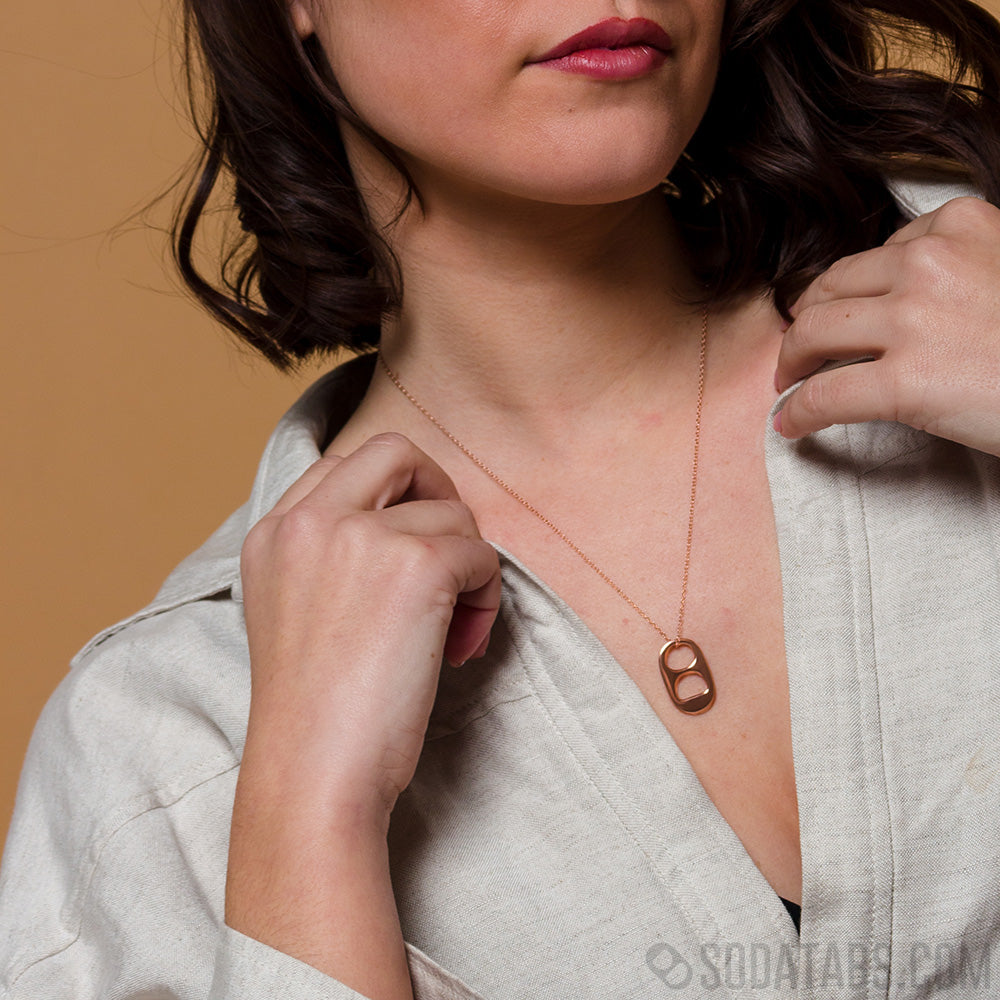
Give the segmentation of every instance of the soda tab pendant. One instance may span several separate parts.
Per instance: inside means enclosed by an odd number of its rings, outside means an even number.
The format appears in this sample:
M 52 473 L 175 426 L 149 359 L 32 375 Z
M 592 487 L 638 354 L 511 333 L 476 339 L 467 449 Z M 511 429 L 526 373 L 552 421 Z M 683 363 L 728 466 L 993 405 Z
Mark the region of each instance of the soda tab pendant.
M 691 715 L 697 715 L 708 711 L 715 702 L 716 690 L 709 666 L 703 653 L 696 643 L 688 639 L 675 639 L 667 642 L 662 648 L 659 655 L 660 672 L 669 695 L 674 704 L 681 712 Z M 680 683 L 688 678 L 700 678 L 703 684 L 703 690 L 683 698 L 680 693 Z M 684 649 L 688 650 L 692 657 L 689 663 L 681 668 L 671 667 L 668 662 L 671 653 Z

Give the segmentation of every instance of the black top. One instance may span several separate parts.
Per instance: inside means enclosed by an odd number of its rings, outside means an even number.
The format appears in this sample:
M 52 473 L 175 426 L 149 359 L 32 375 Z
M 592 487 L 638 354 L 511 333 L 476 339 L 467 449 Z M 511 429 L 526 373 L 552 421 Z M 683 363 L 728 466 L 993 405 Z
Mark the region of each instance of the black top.
M 792 919 L 797 931 L 801 931 L 801 907 L 800 905 L 788 900 L 783 897 L 779 897 L 789 913 Z

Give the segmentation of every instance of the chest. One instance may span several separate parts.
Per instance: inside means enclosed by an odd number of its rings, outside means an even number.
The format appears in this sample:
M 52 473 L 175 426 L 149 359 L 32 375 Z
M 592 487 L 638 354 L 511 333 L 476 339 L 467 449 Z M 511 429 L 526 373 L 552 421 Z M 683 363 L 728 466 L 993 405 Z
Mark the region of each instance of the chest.
M 570 528 L 570 518 L 552 520 L 580 551 L 510 498 L 480 494 L 479 522 L 484 534 L 513 553 L 561 596 L 630 678 L 683 753 L 712 802 L 743 843 L 750 857 L 779 894 L 797 901 L 801 895 L 801 864 L 784 645 L 781 579 L 773 512 L 764 464 L 761 419 L 706 449 L 700 466 L 689 553 L 690 465 L 664 462 L 656 472 L 651 461 L 588 486 L 588 504 Z M 711 710 L 697 717 L 681 713 L 670 698 L 660 673 L 658 656 L 664 637 L 675 637 L 682 599 L 685 605 L 683 636 L 699 644 L 709 664 L 718 696 Z

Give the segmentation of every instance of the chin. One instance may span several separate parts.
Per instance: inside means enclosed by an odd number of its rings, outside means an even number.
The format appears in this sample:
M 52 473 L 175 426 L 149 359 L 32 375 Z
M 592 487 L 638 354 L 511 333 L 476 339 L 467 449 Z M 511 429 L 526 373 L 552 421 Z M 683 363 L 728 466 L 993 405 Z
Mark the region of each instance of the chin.
M 558 183 L 551 183 L 537 193 L 533 199 L 551 204 L 590 206 L 615 204 L 641 197 L 658 188 L 664 181 L 667 173 L 659 173 L 642 178 L 613 176 L 579 178 Z
M 625 201 L 642 195 L 659 186 L 673 169 L 697 123 L 678 119 L 662 110 L 625 113 L 620 108 L 614 113 L 581 117 L 576 121 L 566 117 L 532 133 L 522 133 L 519 142 L 509 144 L 510 154 L 498 158 L 489 167 L 494 174 L 506 173 L 527 196 L 557 204 L 601 204 Z
M 675 164 L 679 155 L 640 158 L 623 155 L 620 149 L 595 158 L 592 152 L 584 157 L 562 157 L 556 162 L 548 163 L 539 158 L 534 169 L 519 179 L 496 180 L 494 186 L 512 195 L 535 201 L 564 205 L 596 205 L 618 203 L 645 195 L 661 185 Z

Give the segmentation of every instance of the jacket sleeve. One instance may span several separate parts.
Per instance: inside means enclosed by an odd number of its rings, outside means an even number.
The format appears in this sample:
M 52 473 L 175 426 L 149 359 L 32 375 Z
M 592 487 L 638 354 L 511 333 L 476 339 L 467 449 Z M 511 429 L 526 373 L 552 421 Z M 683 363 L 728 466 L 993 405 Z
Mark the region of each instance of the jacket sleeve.
M 248 704 L 245 653 L 239 631 L 224 620 L 239 613 L 228 601 L 201 601 L 135 620 L 88 647 L 46 706 L 32 736 L 0 872 L 0 998 L 7 1000 L 346 1000 L 358 1000 L 360 994 L 302 962 L 229 929 L 223 919 L 229 827 Z M 406 945 L 416 1000 L 475 1000 L 477 995 L 413 946 Z M 218 636 L 237 636 L 230 646 Z

